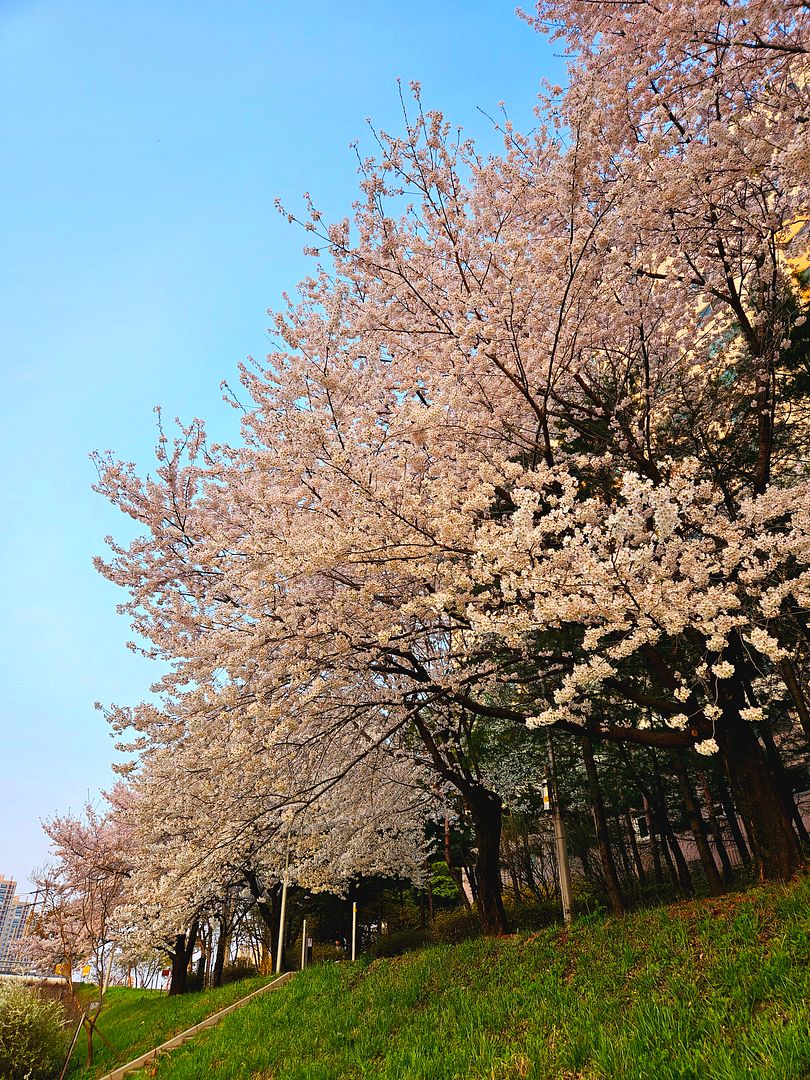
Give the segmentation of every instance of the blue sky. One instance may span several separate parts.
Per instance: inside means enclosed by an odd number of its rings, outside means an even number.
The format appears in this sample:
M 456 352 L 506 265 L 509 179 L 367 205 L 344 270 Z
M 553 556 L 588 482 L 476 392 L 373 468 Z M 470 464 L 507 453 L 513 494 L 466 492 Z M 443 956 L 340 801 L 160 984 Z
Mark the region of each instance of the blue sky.
M 562 64 L 546 42 L 515 16 L 512 3 L 495 0 L 391 3 L 223 2 L 97 3 L 0 0 L 0 117 L 3 167 L 0 171 L 0 335 L 3 528 L 1 532 L 4 614 L 0 627 L 0 872 L 21 880 L 48 855 L 39 819 L 80 806 L 111 781 L 112 741 L 93 701 L 133 703 L 145 695 L 153 675 L 148 664 L 127 650 L 128 627 L 115 610 L 117 590 L 96 575 L 90 562 L 108 533 L 125 536 L 126 521 L 92 492 L 91 449 L 110 449 L 148 470 L 155 431 L 153 407 L 160 403 L 168 418 L 204 416 L 214 437 L 234 437 L 235 415 L 221 402 L 220 381 L 234 378 L 239 360 L 266 352 L 267 313 L 310 267 L 300 252 L 306 239 L 274 210 L 275 197 L 296 208 L 307 189 L 328 218 L 347 214 L 358 185 L 350 141 L 369 147 L 365 119 L 393 131 L 399 126 L 396 79 L 421 81 L 426 106 L 441 108 L 488 150 L 499 142 L 477 107 L 493 114 L 502 98 L 519 127 L 528 129 L 540 77 L 561 81 Z

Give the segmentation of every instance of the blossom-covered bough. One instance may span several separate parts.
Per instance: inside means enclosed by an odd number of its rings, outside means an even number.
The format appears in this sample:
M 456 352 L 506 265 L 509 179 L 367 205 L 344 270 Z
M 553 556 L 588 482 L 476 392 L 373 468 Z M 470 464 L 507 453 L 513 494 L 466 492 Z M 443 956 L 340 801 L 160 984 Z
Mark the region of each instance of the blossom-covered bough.
M 523 137 L 504 120 L 504 154 L 484 161 L 437 113 L 423 111 L 419 87 L 402 136 L 378 135 L 379 155 L 362 163 L 362 196 L 352 220 L 326 227 L 310 201 L 306 220 L 319 268 L 275 319 L 278 347 L 265 361 L 244 366 L 244 446 L 212 449 L 198 421 L 159 444 L 156 476 L 142 481 L 132 466 L 99 457 L 99 489 L 143 526 L 143 536 L 99 566 L 132 594 L 125 610 L 170 670 L 157 684 L 166 704 L 124 714 L 145 754 L 175 753 L 193 791 L 195 753 L 234 755 L 220 782 L 234 843 L 253 799 L 266 799 L 264 763 L 290 759 L 291 747 L 324 760 L 315 773 L 326 800 L 387 755 L 405 792 L 447 784 L 463 797 L 476 827 L 478 899 L 485 931 L 504 930 L 498 863 L 501 797 L 486 784 L 480 749 L 490 726 L 507 722 L 531 741 L 535 730 L 721 756 L 763 877 L 788 877 L 800 859 L 784 793 L 758 739 L 758 675 L 778 672 L 797 718 L 810 727 L 804 687 L 810 569 L 806 315 L 790 269 L 806 250 L 808 151 L 807 11 L 803 5 L 695 0 L 661 5 L 543 1 L 534 20 L 542 30 L 552 23 L 573 52 L 569 90 L 548 89 L 535 133 Z M 315 789 L 290 783 L 277 805 L 318 805 Z

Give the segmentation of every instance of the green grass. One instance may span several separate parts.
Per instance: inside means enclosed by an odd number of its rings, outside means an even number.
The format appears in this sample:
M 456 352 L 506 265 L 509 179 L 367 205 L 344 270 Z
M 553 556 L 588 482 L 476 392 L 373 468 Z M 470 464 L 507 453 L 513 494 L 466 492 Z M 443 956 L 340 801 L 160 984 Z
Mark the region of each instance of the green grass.
M 434 947 L 394 959 L 318 966 L 224 1020 L 220 1025 L 160 1059 L 158 1065 L 137 1075 L 140 1079 L 189 1080 L 212 1076 L 245 1080 L 503 1080 L 526 1077 L 562 1080 L 758 1080 L 797 1080 L 810 1075 L 808 910 L 810 906 L 810 878 L 783 887 L 761 887 L 715 900 L 696 901 L 638 913 L 621 919 L 591 917 L 577 921 L 568 932 L 555 927 L 531 935 Z
M 108 990 L 103 1010 L 98 1020 L 98 1028 L 115 1049 L 111 1051 L 98 1036 L 94 1036 L 94 1063 L 91 1069 L 85 1069 L 87 1043 L 84 1033 L 80 1034 L 67 1075 L 72 1080 L 87 1080 L 104 1074 L 149 1050 L 270 981 L 271 975 L 231 983 L 219 989 L 173 997 L 157 991 L 113 987 Z

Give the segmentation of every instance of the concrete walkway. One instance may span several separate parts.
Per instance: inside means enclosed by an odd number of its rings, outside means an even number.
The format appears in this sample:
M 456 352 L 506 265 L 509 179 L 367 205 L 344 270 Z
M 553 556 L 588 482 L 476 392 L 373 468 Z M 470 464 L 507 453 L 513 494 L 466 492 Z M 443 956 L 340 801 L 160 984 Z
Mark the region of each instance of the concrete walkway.
M 293 973 L 288 971 L 271 982 L 173 1037 L 159 1046 L 105 1075 L 101 1080 L 120 1080 L 128 1074 L 137 1071 L 152 1062 L 161 1053 L 176 1048 L 206 1029 L 213 1027 L 224 1017 L 242 1007 L 258 996 L 282 986 L 292 978 Z

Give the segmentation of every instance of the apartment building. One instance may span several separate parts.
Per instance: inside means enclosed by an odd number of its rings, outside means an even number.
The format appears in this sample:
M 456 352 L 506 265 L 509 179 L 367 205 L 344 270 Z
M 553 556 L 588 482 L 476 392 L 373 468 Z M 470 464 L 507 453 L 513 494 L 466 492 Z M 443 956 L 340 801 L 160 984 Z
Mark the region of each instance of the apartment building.
M 20 898 L 16 893 L 16 882 L 0 875 L 0 974 L 14 974 L 22 970 L 17 956 L 15 945 L 23 935 L 30 905 Z

